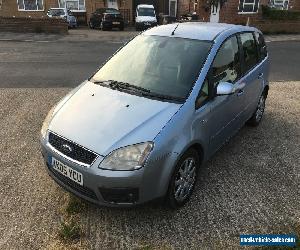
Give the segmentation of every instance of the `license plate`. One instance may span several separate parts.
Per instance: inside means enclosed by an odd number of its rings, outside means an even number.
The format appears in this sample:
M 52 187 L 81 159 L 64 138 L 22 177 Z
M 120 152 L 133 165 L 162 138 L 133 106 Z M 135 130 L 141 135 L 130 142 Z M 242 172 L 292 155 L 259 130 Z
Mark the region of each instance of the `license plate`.
M 112 24 L 117 25 L 115 24 L 120 24 L 120 22 L 112 22 Z
M 51 166 L 52 164 L 53 169 L 70 179 L 75 182 L 82 186 L 83 186 L 83 177 L 81 173 L 73 169 L 61 162 L 52 157 Z

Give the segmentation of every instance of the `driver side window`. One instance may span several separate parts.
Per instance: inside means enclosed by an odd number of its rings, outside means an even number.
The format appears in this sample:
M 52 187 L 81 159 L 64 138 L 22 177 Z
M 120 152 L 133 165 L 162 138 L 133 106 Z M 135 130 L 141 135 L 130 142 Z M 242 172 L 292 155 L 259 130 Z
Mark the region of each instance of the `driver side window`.
M 211 81 L 215 89 L 219 82 L 229 82 L 234 83 L 239 77 L 241 73 L 241 67 L 239 50 L 237 38 L 235 35 L 224 42 L 220 49 L 218 51 L 212 66 L 212 77 Z

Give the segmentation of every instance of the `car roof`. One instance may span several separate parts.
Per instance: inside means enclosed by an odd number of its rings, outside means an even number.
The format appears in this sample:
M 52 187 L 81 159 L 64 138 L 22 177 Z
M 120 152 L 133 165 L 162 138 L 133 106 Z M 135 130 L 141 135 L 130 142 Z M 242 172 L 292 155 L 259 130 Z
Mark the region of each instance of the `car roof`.
M 216 23 L 194 22 L 187 22 L 185 23 L 176 23 L 165 25 L 158 26 L 154 28 L 147 30 L 142 34 L 149 35 L 165 36 L 174 37 L 187 38 L 191 39 L 211 41 L 215 39 L 219 35 L 224 32 L 230 30 L 237 32 L 248 31 L 253 31 L 257 29 L 247 26 L 229 24 L 221 23 Z M 171 34 L 174 30 L 174 35 Z
M 154 6 L 153 5 L 141 4 L 136 7 L 141 8 L 154 8 Z

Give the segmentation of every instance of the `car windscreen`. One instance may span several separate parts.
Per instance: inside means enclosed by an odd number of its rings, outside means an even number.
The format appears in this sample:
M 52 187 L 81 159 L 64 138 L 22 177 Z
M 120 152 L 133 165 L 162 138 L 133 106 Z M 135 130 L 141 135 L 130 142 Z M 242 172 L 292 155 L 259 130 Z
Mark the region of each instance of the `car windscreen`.
M 152 93 L 171 96 L 177 98 L 185 99 L 191 90 L 207 57 L 212 43 L 209 41 L 204 41 L 180 38 L 155 36 L 139 35 L 124 47 L 105 64 L 90 80 L 94 82 L 98 82 L 112 80 L 120 82 L 125 82 L 148 90 Z
M 65 11 L 62 9 L 50 9 L 48 12 L 49 15 L 54 16 L 58 16 L 65 15 Z
M 155 16 L 155 12 L 154 9 L 150 8 L 138 8 L 138 15 L 141 16 L 150 16 L 154 17 Z

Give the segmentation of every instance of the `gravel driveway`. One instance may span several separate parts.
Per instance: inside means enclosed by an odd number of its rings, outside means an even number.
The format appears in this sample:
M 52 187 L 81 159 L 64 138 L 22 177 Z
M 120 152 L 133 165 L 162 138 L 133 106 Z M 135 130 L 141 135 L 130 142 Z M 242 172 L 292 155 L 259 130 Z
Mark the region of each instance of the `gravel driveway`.
M 195 190 L 195 194 L 188 205 L 177 211 L 171 211 L 159 205 L 151 204 L 131 209 L 122 209 L 100 208 L 86 203 L 86 208 L 77 218 L 84 234 L 80 242 L 74 243 L 64 243 L 59 240 L 57 234 L 64 213 L 63 209 L 70 195 L 65 192 L 48 177 L 39 150 L 39 132 L 43 119 L 50 107 L 60 99 L 68 90 L 63 88 L 47 89 L 0 89 L 0 168 L 0 181 L 1 185 L 0 198 L 2 204 L 0 212 L 0 249 L 80 248 L 97 249 L 131 248 L 142 249 L 158 248 L 163 249 L 173 248 L 180 249 L 219 249 L 238 248 L 240 233 L 300 233 L 300 100 L 300 82 L 289 82 L 285 83 L 272 83 L 267 104 L 266 113 L 261 125 L 256 128 L 245 127 L 201 169 L 201 177 Z

